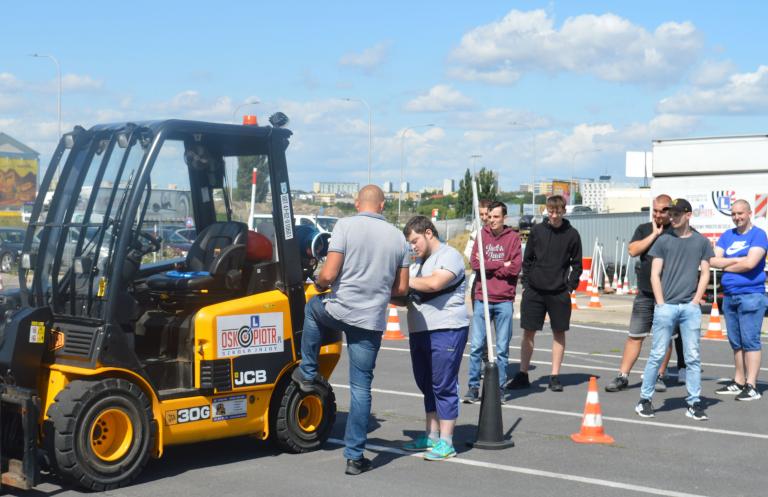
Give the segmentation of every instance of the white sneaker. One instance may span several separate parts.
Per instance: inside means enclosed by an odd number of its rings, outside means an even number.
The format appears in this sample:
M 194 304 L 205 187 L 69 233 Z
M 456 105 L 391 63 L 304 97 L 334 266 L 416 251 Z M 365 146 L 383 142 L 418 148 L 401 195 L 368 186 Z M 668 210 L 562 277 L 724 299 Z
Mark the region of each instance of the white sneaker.
M 687 369 L 683 368 L 685 369 L 679 369 L 678 372 L 678 382 L 685 385 L 686 381 Z

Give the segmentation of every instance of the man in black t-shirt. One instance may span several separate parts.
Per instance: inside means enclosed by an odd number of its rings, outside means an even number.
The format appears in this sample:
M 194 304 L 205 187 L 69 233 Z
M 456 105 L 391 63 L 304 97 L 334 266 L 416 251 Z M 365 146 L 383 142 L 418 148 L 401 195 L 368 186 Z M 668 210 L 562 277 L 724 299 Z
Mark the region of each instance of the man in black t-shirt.
M 660 235 L 670 228 L 669 206 L 672 200 L 670 196 L 663 194 L 656 197 L 653 202 L 652 222 L 642 224 L 638 226 L 628 246 L 629 255 L 633 257 L 639 256 L 639 263 L 636 267 L 638 292 L 634 300 L 627 339 L 625 344 L 618 376 L 605 387 L 606 392 L 615 392 L 626 389 L 628 385 L 628 375 L 639 357 L 643 342 L 650 333 L 653 320 L 654 306 L 655 302 L 650 282 L 651 262 L 652 258 L 647 253 Z M 657 380 L 656 391 L 665 391 L 666 387 L 663 381 L 664 374 L 671 355 L 671 346 L 662 363 Z

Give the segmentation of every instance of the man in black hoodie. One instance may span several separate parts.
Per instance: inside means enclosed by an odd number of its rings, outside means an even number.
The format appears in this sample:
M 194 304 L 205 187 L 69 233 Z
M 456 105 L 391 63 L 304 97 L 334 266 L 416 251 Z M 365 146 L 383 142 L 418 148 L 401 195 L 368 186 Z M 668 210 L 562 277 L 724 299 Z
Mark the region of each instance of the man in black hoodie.
M 565 211 L 565 199 L 560 195 L 553 195 L 546 200 L 548 219 L 532 228 L 524 251 L 522 281 L 524 291 L 521 304 L 521 327 L 524 331 L 521 348 L 520 370 L 506 386 L 512 389 L 529 388 L 528 370 L 534 347 L 535 332 L 542 329 L 546 313 L 549 314 L 553 334 L 552 357 L 552 371 L 549 383 L 550 390 L 560 392 L 563 388 L 559 378 L 559 372 L 565 349 L 565 333 L 570 327 L 571 306 L 569 295 L 579 284 L 579 278 L 582 272 L 582 252 L 580 235 L 564 217 Z

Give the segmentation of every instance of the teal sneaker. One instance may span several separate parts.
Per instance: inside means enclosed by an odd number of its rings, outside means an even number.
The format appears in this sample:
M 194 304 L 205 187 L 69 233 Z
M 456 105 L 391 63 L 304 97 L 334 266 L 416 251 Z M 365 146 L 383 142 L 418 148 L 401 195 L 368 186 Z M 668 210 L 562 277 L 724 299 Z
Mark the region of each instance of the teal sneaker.
M 424 455 L 424 460 L 434 461 L 438 461 L 447 459 L 456 456 L 457 454 L 453 446 L 441 438 L 434 446 L 431 450 Z
M 402 445 L 402 449 L 407 451 L 420 452 L 429 450 L 433 448 L 435 444 L 432 440 L 427 437 L 423 435 L 409 442 L 407 442 Z

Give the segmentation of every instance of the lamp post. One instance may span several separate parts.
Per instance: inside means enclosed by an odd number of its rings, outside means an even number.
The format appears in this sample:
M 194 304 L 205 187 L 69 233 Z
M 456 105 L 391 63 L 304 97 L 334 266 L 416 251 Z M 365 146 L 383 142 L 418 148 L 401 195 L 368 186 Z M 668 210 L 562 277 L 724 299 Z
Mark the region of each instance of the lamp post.
M 535 211 L 536 200 L 536 137 L 535 132 L 531 126 L 525 123 L 515 121 L 510 123 L 511 125 L 516 126 L 520 126 L 524 127 L 531 132 L 533 157 L 532 164 L 532 182 L 531 186 L 532 198 L 532 210 Z M 535 212 L 531 213 L 535 216 Z
M 577 155 L 584 153 L 589 153 L 600 152 L 603 150 L 600 148 L 594 148 L 596 149 L 580 150 L 575 151 L 572 155 L 572 164 L 571 173 L 570 188 L 573 188 L 574 183 L 575 169 L 575 160 Z M 575 205 L 575 190 L 570 196 L 570 205 Z
M 400 225 L 401 209 L 401 204 L 403 193 L 404 174 L 405 160 L 405 137 L 408 131 L 418 128 L 425 127 L 431 127 L 435 125 L 430 123 L 431 124 L 425 124 L 407 127 L 402 131 L 401 136 L 401 162 L 400 179 L 398 201 L 398 213 L 397 220 L 398 226 Z
M 233 124 L 237 124 L 237 115 L 240 109 L 246 106 L 259 104 L 262 102 L 258 99 L 250 99 L 238 105 L 233 112 L 232 119 Z
M 368 184 L 371 184 L 372 180 L 372 115 L 372 111 L 370 106 L 364 99 L 360 98 L 344 98 L 343 100 L 351 102 L 359 102 L 365 105 L 368 111 L 368 133 L 369 137 L 368 152 Z
M 34 53 L 29 55 L 32 57 L 39 58 L 45 58 L 49 59 L 55 63 L 57 71 L 58 87 L 57 107 L 58 121 L 58 137 L 60 141 L 62 134 L 62 119 L 61 110 L 62 88 L 62 80 L 60 64 L 56 58 L 51 55 Z

